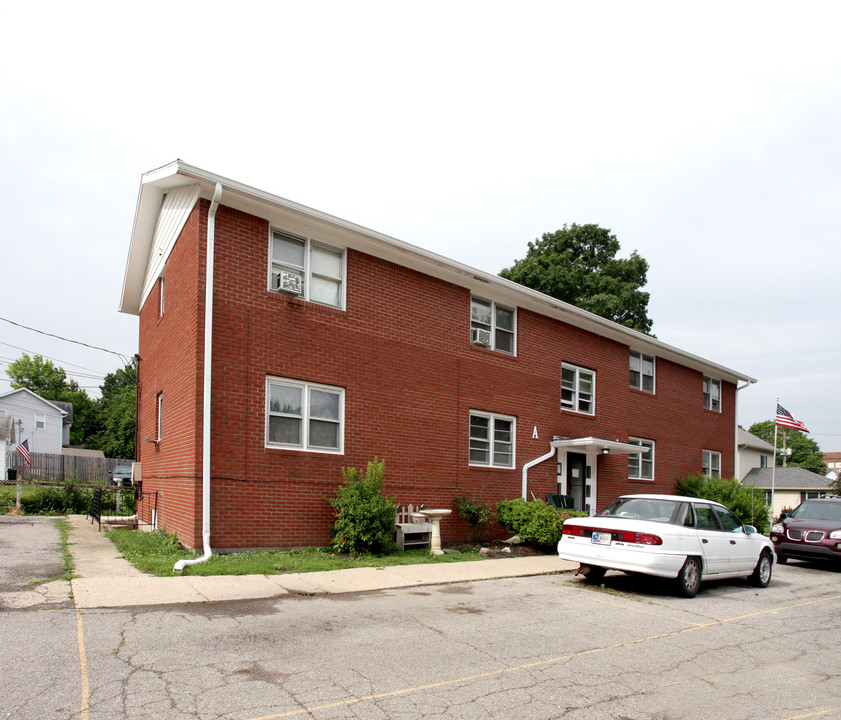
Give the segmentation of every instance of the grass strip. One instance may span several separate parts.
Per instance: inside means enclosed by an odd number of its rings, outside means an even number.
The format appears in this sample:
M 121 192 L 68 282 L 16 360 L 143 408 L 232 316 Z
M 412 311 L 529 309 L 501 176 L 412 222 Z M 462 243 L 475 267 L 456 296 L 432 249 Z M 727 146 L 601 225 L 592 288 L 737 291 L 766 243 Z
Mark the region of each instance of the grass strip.
M 434 556 L 426 549 L 418 549 L 396 552 L 380 556 L 372 555 L 361 555 L 357 557 L 334 553 L 327 548 L 313 547 L 284 551 L 261 551 L 214 555 L 207 562 L 186 567 L 183 574 L 206 576 L 211 575 L 265 575 L 312 572 L 360 567 L 380 567 L 400 565 L 446 563 L 487 559 L 475 547 L 475 551 L 453 551 L 440 556 Z M 106 533 L 123 556 L 142 572 L 158 576 L 174 576 L 173 567 L 177 560 L 187 557 L 194 557 L 178 543 L 176 538 L 161 531 L 150 532 L 120 529 L 113 529 Z

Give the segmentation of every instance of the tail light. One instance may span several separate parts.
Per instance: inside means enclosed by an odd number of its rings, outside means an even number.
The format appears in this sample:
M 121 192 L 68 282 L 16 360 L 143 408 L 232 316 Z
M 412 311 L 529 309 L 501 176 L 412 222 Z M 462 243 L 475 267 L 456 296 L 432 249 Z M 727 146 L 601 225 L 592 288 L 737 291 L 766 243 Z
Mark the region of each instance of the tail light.
M 656 535 L 648 533 L 636 533 L 636 541 L 638 544 L 659 546 L 663 544 L 662 538 Z

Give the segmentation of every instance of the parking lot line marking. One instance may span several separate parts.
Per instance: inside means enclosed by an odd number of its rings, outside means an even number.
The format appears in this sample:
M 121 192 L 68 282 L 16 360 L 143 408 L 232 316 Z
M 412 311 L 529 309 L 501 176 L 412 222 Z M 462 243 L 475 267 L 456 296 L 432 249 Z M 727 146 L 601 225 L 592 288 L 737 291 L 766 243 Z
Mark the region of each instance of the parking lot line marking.
M 794 716 L 782 719 L 783 720 L 803 720 L 807 718 L 815 717 L 829 713 L 838 711 L 841 708 L 837 707 L 829 708 L 806 714 Z
M 80 720 L 88 720 L 89 714 L 89 685 L 87 667 L 86 652 L 84 640 L 84 625 L 81 610 L 76 607 L 77 625 L 77 641 L 79 653 L 81 680 L 81 693 Z
M 518 665 L 500 668 L 486 672 L 412 687 L 341 700 L 316 706 L 306 707 L 270 715 L 249 718 L 248 720 L 272 720 L 314 713 L 339 707 L 346 707 L 362 702 L 379 700 L 488 678 L 512 672 L 556 664 L 580 657 L 640 644 L 655 640 L 668 638 L 699 630 L 707 629 L 743 619 L 826 602 L 841 599 L 841 594 L 829 597 L 811 600 L 715 621 L 693 624 L 687 627 L 646 637 L 629 640 L 606 646 L 583 650 L 565 655 Z M 784 719 L 797 720 L 831 712 L 835 709 L 830 709 L 825 711 Z M 629 608 L 636 612 L 646 613 L 641 609 Z

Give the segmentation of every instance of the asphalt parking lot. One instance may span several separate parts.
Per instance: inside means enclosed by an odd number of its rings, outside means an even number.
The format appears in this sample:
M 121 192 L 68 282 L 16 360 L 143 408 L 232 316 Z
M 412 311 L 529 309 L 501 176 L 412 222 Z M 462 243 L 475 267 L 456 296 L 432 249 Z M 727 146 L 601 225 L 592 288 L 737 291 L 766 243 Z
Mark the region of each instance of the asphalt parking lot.
M 224 718 L 232 720 L 267 720 L 271 718 L 550 718 L 599 719 L 756 718 L 780 720 L 841 717 L 841 678 L 837 658 L 841 634 L 841 571 L 794 561 L 776 568 L 771 586 L 761 591 L 740 580 L 706 583 L 695 599 L 676 598 L 668 584 L 609 572 L 601 587 L 589 587 L 571 573 L 328 596 L 290 596 L 272 600 L 80 610 L 67 603 L 46 603 L 0 613 L 0 719 L 84 718 Z

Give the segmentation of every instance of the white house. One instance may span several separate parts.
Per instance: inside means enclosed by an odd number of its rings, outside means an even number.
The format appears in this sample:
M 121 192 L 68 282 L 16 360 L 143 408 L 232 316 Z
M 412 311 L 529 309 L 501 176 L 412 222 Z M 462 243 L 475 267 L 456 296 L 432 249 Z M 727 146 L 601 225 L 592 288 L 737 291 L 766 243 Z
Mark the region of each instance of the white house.
M 29 452 L 37 453 L 61 454 L 63 444 L 69 443 L 69 430 L 72 417 L 68 410 L 61 408 L 67 403 L 56 403 L 46 400 L 27 389 L 21 388 L 4 394 L 0 395 L 0 415 L 12 416 L 18 444 L 28 439 Z
M 737 476 L 741 482 L 753 468 L 770 468 L 774 463 L 775 450 L 773 445 L 738 426 L 738 437 Z

